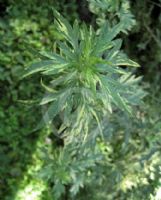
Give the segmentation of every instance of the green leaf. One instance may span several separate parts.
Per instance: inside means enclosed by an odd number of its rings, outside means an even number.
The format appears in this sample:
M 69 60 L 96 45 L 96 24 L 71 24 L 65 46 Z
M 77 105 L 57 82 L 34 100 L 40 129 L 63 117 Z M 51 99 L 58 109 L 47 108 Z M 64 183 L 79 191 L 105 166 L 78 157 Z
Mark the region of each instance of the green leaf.
M 57 181 L 54 185 L 53 190 L 54 196 L 57 200 L 58 199 L 62 196 L 61 195 L 65 193 L 65 186 L 59 181 Z
M 54 63 L 54 61 L 50 60 L 43 60 L 45 61 L 41 61 L 33 64 L 28 68 L 27 67 L 26 72 L 23 76 L 23 78 L 30 75 L 35 73 L 40 72 L 48 68 L 48 67 L 53 65 Z

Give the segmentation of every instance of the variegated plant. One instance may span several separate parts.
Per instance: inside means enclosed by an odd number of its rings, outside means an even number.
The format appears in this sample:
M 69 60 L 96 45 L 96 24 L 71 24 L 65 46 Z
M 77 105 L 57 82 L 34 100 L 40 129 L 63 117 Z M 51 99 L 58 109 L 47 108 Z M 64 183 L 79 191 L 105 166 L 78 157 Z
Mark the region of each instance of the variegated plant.
M 60 15 L 57 11 L 54 11 L 56 19 L 55 20 L 58 30 L 63 39 L 63 40 L 57 42 L 57 52 L 40 52 L 41 62 L 35 63 L 26 70 L 24 77 L 39 72 L 43 76 L 50 76 L 51 80 L 50 86 L 46 86 L 42 81 L 42 84 L 48 92 L 42 100 L 40 104 L 42 105 L 47 104 L 48 108 L 43 117 L 46 123 L 53 123 L 53 119 L 58 115 L 61 115 L 62 124 L 57 132 L 66 136 L 71 135 L 76 136 L 81 134 L 85 139 L 92 128 L 96 125 L 99 127 L 101 133 L 101 126 L 100 122 L 104 116 L 112 112 L 113 108 L 116 107 L 128 113 L 132 114 L 131 109 L 131 105 L 135 105 L 143 95 L 142 91 L 138 89 L 137 83 L 140 79 L 134 77 L 125 67 L 129 66 L 136 67 L 140 67 L 137 63 L 131 60 L 120 50 L 122 43 L 122 39 L 115 39 L 118 34 L 123 30 L 124 26 L 121 22 L 113 27 L 109 27 L 107 22 L 103 25 L 99 31 L 95 31 L 92 27 L 88 27 L 84 24 L 80 26 L 76 20 L 73 26 L 70 25 L 67 20 Z

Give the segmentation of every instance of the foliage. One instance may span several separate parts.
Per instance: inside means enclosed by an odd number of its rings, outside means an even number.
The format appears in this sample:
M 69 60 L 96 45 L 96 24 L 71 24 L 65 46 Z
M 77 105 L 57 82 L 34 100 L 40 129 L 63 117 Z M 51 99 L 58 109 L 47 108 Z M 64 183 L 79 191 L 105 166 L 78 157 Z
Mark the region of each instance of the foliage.
M 37 106 L 21 104 L 19 100 L 33 99 L 33 100 L 42 94 L 42 90 L 37 83 L 39 79 L 38 77 L 29 80 L 20 81 L 25 65 L 26 66 L 30 65 L 31 61 L 36 60 L 33 54 L 29 51 L 29 47 L 36 49 L 49 49 L 53 48 L 54 41 L 58 36 L 55 26 L 50 22 L 53 20 L 53 15 L 51 10 L 51 6 L 47 3 L 41 3 L 38 1 L 29 1 L 9 0 L 7 1 L 1 1 L 0 10 L 1 8 L 0 21 L 0 38 L 1 36 L 0 48 L 0 100 L 0 158 L 1 163 L 0 170 L 0 199 L 12 199 L 12 193 L 17 193 L 17 184 L 21 181 L 23 176 L 31 162 L 31 155 L 36 147 L 36 141 L 39 140 L 39 133 L 31 134 L 31 131 L 36 123 L 40 118 L 41 113 L 39 108 Z M 73 14 L 70 19 L 77 17 L 77 13 L 75 12 L 76 6 L 71 6 L 66 4 L 65 9 L 63 5 L 57 2 L 54 6 L 60 10 L 61 10 L 63 6 L 64 13 L 70 12 L 67 10 L 70 9 Z M 31 117 L 32 114 L 34 118 Z
M 64 147 L 60 152 L 55 152 L 54 157 L 50 157 L 47 161 L 46 166 L 43 170 L 45 174 L 44 177 L 53 185 L 53 195 L 56 199 L 68 195 L 73 198 L 85 184 L 94 181 L 93 178 L 98 176 L 97 171 L 98 166 L 97 155 L 95 159 L 94 153 L 91 149 L 96 148 L 99 152 L 99 157 L 103 157 L 99 143 L 97 146 L 96 139 L 99 135 L 93 131 L 97 126 L 104 137 L 109 130 L 102 123 L 103 117 L 107 118 L 107 114 L 112 111 L 111 103 L 115 103 L 121 110 L 131 113 L 129 104 L 137 105 L 139 101 L 145 94 L 137 85 L 138 80 L 126 70 L 117 66 L 130 66 L 139 67 L 136 63 L 127 58 L 127 56 L 120 51 L 121 43 L 120 39 L 113 40 L 119 32 L 123 29 L 122 22 L 111 28 L 106 24 L 100 29 L 98 35 L 91 27 L 88 29 L 84 23 L 81 29 L 76 20 L 73 27 L 55 10 L 56 20 L 56 24 L 60 33 L 66 41 L 58 42 L 57 48 L 59 53 L 42 51 L 39 53 L 42 58 L 40 62 L 34 64 L 28 68 L 24 77 L 39 72 L 43 75 L 52 76 L 51 86 L 46 86 L 42 81 L 42 85 L 49 93 L 44 97 L 40 103 L 42 105 L 51 103 L 44 114 L 44 118 L 45 123 L 53 124 L 59 115 L 61 122 L 60 126 L 58 130 L 54 130 L 54 134 L 65 139 Z M 92 173 L 92 181 L 91 177 L 87 178 L 87 172 Z M 100 170 L 103 170 L 104 164 L 101 163 Z M 107 119 L 103 123 L 108 123 Z M 78 145 L 78 151 L 75 150 Z M 82 140 L 82 148 L 80 145 Z M 78 176 L 81 172 L 81 177 Z M 56 160 L 54 162 L 49 160 Z M 68 194 L 69 190 L 71 194 Z
M 61 113 L 62 123 L 58 131 L 61 135 L 62 130 L 64 130 L 63 137 L 67 135 L 68 133 L 74 137 L 79 134 L 84 132 L 86 138 L 89 132 L 89 125 L 93 128 L 91 124 L 95 119 L 99 127 L 100 115 L 106 116 L 108 112 L 112 112 L 112 103 L 114 103 L 121 109 L 130 113 L 131 113 L 130 104 L 137 104 L 140 98 L 144 96 L 144 92 L 139 89 L 136 85 L 138 79 L 131 75 L 128 71 L 118 67 L 119 66 L 131 66 L 138 67 L 139 65 L 133 61 L 127 58 L 127 57 L 120 49 L 122 43 L 120 39 L 113 40 L 122 29 L 122 22 L 111 28 L 105 24 L 100 30 L 97 35 L 91 26 L 89 30 L 84 23 L 81 30 L 76 20 L 73 27 L 58 13 L 55 10 L 55 14 L 57 18 L 56 22 L 60 33 L 65 38 L 66 42 L 58 42 L 57 48 L 60 54 L 52 52 L 40 52 L 40 54 L 44 59 L 28 68 L 24 77 L 39 72 L 47 76 L 52 76 L 51 87 L 46 86 L 42 83 L 48 93 L 42 100 L 40 103 L 42 105 L 50 103 L 50 105 L 44 116 L 44 121 L 50 124 L 56 115 Z
M 119 21 L 122 22 L 122 26 L 123 26 L 122 32 L 127 33 L 128 30 L 132 30 L 131 29 L 135 24 L 136 23 L 133 15 L 130 10 L 130 5 L 129 1 L 125 0 L 88 0 L 90 4 L 89 4 L 91 12 L 95 13 L 98 17 L 97 18 L 97 22 L 99 26 L 103 26 L 101 25 L 107 20 L 105 19 L 109 18 L 109 23 L 115 24 L 116 23 Z
M 46 1 L 30 0 L 26 1 L 14 0 L 2 1 L 0 7 L 0 34 L 1 38 L 0 49 L 0 88 L 1 92 L 0 113 L 0 159 L 1 163 L 0 170 L 0 199 L 8 200 L 12 199 L 19 200 L 35 199 L 40 200 L 76 199 L 81 200 L 87 199 L 98 200 L 102 199 L 137 200 L 143 199 L 150 200 L 159 200 L 161 183 L 160 154 L 161 125 L 160 120 L 160 58 L 160 1 L 146 0 L 139 1 L 121 0 L 89 0 L 89 9 L 93 14 L 86 9 L 81 12 L 79 8 L 83 5 L 83 1 Z M 24 67 L 28 67 L 26 72 L 31 74 L 39 71 L 39 75 L 20 80 L 24 71 Z M 142 67 L 127 67 L 127 62 L 136 65 L 133 61 L 129 60 L 128 56 L 137 61 Z M 53 18 L 52 6 L 64 14 L 64 19 L 55 11 L 55 24 Z M 41 121 L 39 127 L 35 128 L 43 113 L 45 121 Z M 47 122 L 51 120 L 50 127 L 40 130 Z M 92 26 L 82 24 L 81 20 L 91 22 Z M 144 90 L 148 91 L 148 96 L 142 100 L 145 95 Z M 27 105 L 21 103 L 32 102 L 35 104 Z M 41 105 L 41 109 L 36 105 L 38 101 Z M 37 83 L 42 75 L 41 84 Z M 143 79 L 139 77 L 136 75 L 143 75 Z M 55 109 L 50 113 L 49 108 Z M 32 64 L 37 62 L 39 66 Z M 121 63 L 119 56 L 122 56 Z M 84 12 L 84 16 L 79 15 Z M 50 67 L 49 63 L 54 63 Z

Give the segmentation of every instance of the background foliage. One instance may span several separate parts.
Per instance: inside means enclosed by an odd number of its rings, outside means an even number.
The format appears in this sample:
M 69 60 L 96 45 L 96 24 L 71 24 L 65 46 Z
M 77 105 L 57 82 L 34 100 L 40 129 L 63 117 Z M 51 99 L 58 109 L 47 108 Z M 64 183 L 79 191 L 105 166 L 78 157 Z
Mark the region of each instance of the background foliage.
M 135 200 L 146 199 L 157 199 L 161 185 L 160 156 L 161 123 L 160 119 L 161 113 L 160 105 L 161 93 L 160 95 L 161 39 L 161 34 L 160 30 L 161 24 L 161 2 L 156 0 L 128 1 L 123 0 L 107 1 L 92 0 L 86 1 L 51 1 L 45 1 L 41 2 L 36 0 L 29 1 L 12 0 L 4 1 L 2 0 L 0 4 L 0 34 L 1 38 L 0 49 L 0 149 L 0 198 L 7 200 L 13 199 L 17 200 L 28 199 L 42 200 L 65 199 L 90 199 L 94 200 L 127 199 Z M 72 24 L 75 18 L 80 22 L 84 21 L 86 24 L 90 24 L 99 29 L 108 17 L 110 25 L 115 25 L 121 21 L 126 21 L 124 29 L 119 35 L 123 40 L 123 49 L 129 57 L 138 62 L 142 67 L 134 70 L 135 74 L 143 76 L 141 86 L 148 94 L 144 99 L 144 104 L 135 108 L 136 117 L 131 119 L 118 110 L 114 111 L 109 120 L 108 124 L 103 125 L 104 129 L 105 141 L 98 137 L 96 144 L 93 148 L 87 142 L 85 151 L 83 148 L 78 154 L 77 149 L 73 152 L 72 146 L 68 145 L 63 149 L 63 141 L 55 137 L 47 128 L 41 131 L 31 132 L 41 118 L 41 109 L 36 103 L 37 99 L 40 99 L 44 93 L 44 89 L 41 87 L 39 75 L 20 80 L 24 72 L 24 68 L 30 65 L 32 62 L 37 61 L 38 57 L 34 52 L 44 50 L 49 51 L 55 49 L 55 42 L 62 39 L 55 26 L 53 14 L 51 7 L 56 8 Z M 33 104 L 26 104 L 23 100 L 32 99 Z

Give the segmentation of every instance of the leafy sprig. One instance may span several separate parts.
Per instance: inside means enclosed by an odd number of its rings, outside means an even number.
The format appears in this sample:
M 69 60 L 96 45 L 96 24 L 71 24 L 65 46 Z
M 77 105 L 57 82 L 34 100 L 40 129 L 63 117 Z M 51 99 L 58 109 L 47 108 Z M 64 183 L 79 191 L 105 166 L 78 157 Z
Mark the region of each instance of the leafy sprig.
M 52 79 L 49 87 L 42 82 L 42 86 L 46 89 L 48 93 L 42 100 L 41 105 L 50 104 L 44 115 L 44 121 L 47 123 L 51 123 L 56 116 L 61 113 L 62 124 L 58 133 L 69 133 L 75 135 L 80 133 L 84 133 L 86 137 L 95 120 L 101 131 L 100 121 L 104 115 L 112 112 L 114 105 L 120 109 L 129 113 L 132 114 L 130 105 L 133 104 L 132 99 L 128 97 L 133 96 L 136 92 L 133 86 L 130 85 L 129 80 L 133 79 L 133 82 L 137 82 L 137 79 L 133 76 L 124 68 L 119 66 L 127 66 L 140 67 L 137 63 L 131 60 L 120 50 L 122 42 L 121 39 L 114 39 L 123 28 L 122 22 L 118 23 L 114 27 L 110 28 L 106 22 L 99 31 L 99 33 L 90 26 L 89 28 L 84 24 L 80 26 L 76 20 L 72 27 L 66 19 L 61 16 L 56 10 L 54 13 L 56 18 L 55 22 L 60 33 L 64 40 L 57 43 L 57 52 L 48 52 L 42 51 L 39 53 L 42 59 L 40 62 L 34 64 L 26 70 L 25 77 L 38 72 L 45 76 L 50 76 Z
M 106 20 L 107 16 L 111 16 L 111 18 L 110 23 L 115 24 L 119 21 L 121 24 L 122 22 L 122 32 L 126 33 L 130 30 L 132 29 L 132 28 L 136 23 L 135 19 L 133 15 L 130 10 L 130 6 L 129 1 L 125 0 L 88 0 L 90 9 L 91 11 L 92 12 L 98 16 L 97 19 L 98 25 L 101 26 Z

